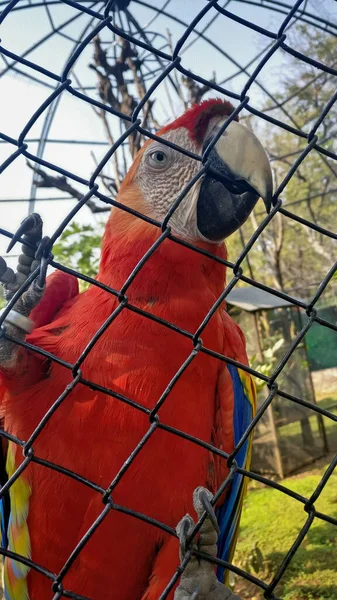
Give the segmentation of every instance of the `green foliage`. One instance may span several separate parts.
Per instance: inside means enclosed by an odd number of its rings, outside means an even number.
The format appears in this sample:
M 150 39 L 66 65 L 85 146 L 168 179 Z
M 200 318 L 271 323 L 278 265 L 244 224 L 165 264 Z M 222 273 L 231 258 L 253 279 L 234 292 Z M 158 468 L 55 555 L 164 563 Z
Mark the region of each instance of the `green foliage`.
M 277 354 L 278 350 L 282 347 L 284 343 L 284 339 L 281 338 L 276 341 L 274 345 L 263 351 L 265 362 L 261 363 L 256 354 L 250 358 L 250 366 L 259 372 L 267 377 L 271 374 L 274 365 L 277 359 Z M 255 381 L 258 392 L 264 388 L 266 384 L 265 380 L 257 379 Z
M 3 292 L 1 286 L 0 288 L 0 309 L 4 307 L 6 303 L 6 302 L 3 296 Z
M 98 269 L 101 239 L 102 239 L 103 227 L 102 222 L 95 225 L 86 225 L 82 226 L 75 222 L 69 225 L 53 248 L 53 252 L 57 261 L 78 271 L 83 274 L 87 275 L 91 277 L 95 277 Z M 81 283 L 81 289 L 85 288 L 87 284 Z

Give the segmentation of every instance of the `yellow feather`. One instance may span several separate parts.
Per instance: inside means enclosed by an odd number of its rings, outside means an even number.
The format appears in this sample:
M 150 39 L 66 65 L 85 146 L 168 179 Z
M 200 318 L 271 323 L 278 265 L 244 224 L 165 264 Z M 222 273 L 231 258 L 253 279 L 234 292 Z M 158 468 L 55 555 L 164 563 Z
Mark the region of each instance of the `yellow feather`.
M 8 529 L 8 549 L 26 558 L 30 558 L 31 554 L 30 540 L 27 521 L 29 506 L 29 499 L 31 492 L 31 488 L 23 473 L 10 487 L 11 514 Z M 6 600 L 29 600 L 27 581 L 27 575 L 30 568 L 19 562 L 6 557 L 4 565 L 4 587 Z M 11 441 L 8 447 L 7 461 L 6 465 L 8 476 L 10 477 L 16 472 L 16 456 L 17 446 Z

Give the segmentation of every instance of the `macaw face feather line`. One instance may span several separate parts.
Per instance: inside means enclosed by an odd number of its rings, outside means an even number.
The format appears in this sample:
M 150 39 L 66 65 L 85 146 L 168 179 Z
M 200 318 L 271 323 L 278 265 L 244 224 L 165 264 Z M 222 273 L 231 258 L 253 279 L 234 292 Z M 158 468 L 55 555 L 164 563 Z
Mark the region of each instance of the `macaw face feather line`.
M 199 170 L 201 166 L 199 162 L 158 142 L 151 142 L 143 154 L 135 180 L 141 191 L 145 201 L 147 212 L 151 209 L 151 213 L 158 221 L 163 221 L 172 205 L 181 192 L 191 179 Z M 201 181 L 199 180 L 187 194 L 170 219 L 170 225 L 174 233 L 182 238 L 194 241 L 199 239 L 196 220 L 196 207 Z M 181 127 L 163 134 L 164 138 L 192 152 L 196 152 L 196 145 L 185 128 Z M 167 158 L 166 164 L 161 168 L 154 170 L 149 159 L 154 152 L 164 153 Z

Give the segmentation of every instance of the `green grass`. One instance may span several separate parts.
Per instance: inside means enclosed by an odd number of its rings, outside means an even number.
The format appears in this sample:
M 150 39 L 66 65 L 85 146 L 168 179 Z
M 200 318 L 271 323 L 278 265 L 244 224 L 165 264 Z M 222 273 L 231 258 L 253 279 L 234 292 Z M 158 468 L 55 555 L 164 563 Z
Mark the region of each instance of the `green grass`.
M 259 573 L 261 578 L 270 580 L 277 570 L 287 552 L 290 548 L 307 517 L 302 505 L 297 501 L 272 488 L 250 489 L 246 499 L 241 524 L 241 530 L 236 555 L 236 563 L 244 568 L 247 559 L 256 541 L 263 555 L 264 563 L 263 573 Z M 337 594 L 337 527 L 316 518 L 307 535 L 288 568 L 276 590 L 276 595 L 284 600 L 337 600 Z M 330 478 L 326 487 L 315 505 L 317 510 L 331 516 L 337 517 L 337 473 L 335 472 Z M 310 474 L 284 480 L 283 484 L 288 488 L 307 497 L 313 493 L 325 469 L 321 469 Z M 242 595 L 247 598 L 262 598 L 259 594 L 253 596 L 251 591 L 249 596 Z M 242 592 L 242 587 L 238 586 L 238 591 Z M 251 573 L 256 574 L 252 568 Z

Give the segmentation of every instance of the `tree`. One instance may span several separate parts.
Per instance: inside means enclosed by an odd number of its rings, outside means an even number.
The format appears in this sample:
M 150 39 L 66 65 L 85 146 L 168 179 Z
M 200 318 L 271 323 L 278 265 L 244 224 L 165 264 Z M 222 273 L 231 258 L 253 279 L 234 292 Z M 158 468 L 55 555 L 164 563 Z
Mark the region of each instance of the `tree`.
M 99 252 L 103 231 L 103 223 L 99 222 L 95 226 L 91 225 L 80 226 L 76 222 L 72 222 L 63 233 L 60 239 L 53 247 L 53 252 L 57 261 L 90 277 L 95 277 L 97 273 L 99 261 Z M 81 291 L 86 288 L 87 284 L 80 280 L 79 282 Z
M 250 274 L 262 282 L 290 292 L 294 290 L 304 297 L 310 296 L 313 286 L 317 284 L 331 265 L 333 253 L 333 240 L 310 228 L 279 214 L 268 226 L 249 255 Z M 284 67 L 280 72 L 279 90 L 275 95 L 279 105 L 275 107 L 269 100 L 263 111 L 308 134 L 335 92 L 335 77 L 291 56 L 286 54 Z M 336 184 L 337 166 L 334 161 L 313 150 L 299 167 L 282 194 L 285 208 L 319 226 L 335 232 L 337 223 L 337 188 Z M 265 135 L 265 144 L 271 154 L 276 187 L 281 183 L 306 145 L 307 141 L 286 130 L 268 125 Z M 331 67 L 337 63 L 335 51 L 335 38 L 309 26 L 299 25 L 290 35 L 290 44 L 304 54 Z M 318 130 L 319 144 L 331 151 L 336 151 L 337 106 L 333 105 Z M 263 218 L 256 210 L 242 231 L 243 238 L 246 242 Z M 242 249 L 242 240 L 233 239 L 230 243 L 233 257 Z M 256 120 L 251 118 L 251 126 L 257 127 Z M 282 109 L 286 110 L 288 117 L 283 114 Z

